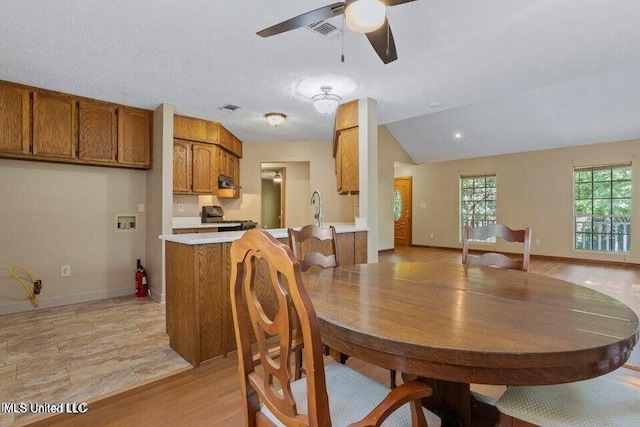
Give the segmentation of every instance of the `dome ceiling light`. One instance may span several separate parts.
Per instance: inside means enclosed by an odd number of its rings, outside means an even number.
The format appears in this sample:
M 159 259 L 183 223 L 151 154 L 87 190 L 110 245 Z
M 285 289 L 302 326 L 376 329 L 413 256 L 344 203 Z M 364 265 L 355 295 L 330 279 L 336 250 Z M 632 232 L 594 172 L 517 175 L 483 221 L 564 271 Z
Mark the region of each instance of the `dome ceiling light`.
M 386 16 L 386 6 L 378 0 L 356 0 L 351 2 L 346 2 L 347 5 L 344 12 L 347 27 L 355 32 L 362 33 L 368 33 L 376 30 L 384 24 Z
M 286 120 L 286 115 L 281 113 L 266 113 L 264 117 L 270 125 L 276 127 L 281 124 Z
M 339 103 L 342 99 L 341 97 L 335 94 L 330 93 L 333 87 L 330 86 L 322 86 L 321 89 L 322 93 L 316 95 L 312 97 L 313 105 L 317 111 L 323 114 L 329 114 L 336 110 Z

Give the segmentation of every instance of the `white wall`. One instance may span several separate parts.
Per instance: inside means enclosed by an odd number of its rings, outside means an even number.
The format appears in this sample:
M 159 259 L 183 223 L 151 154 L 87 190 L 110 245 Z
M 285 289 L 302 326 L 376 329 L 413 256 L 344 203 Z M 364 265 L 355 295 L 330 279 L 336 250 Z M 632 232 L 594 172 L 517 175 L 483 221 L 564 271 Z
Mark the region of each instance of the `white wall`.
M 396 175 L 413 176 L 413 244 L 420 245 L 450 247 L 461 247 L 459 229 L 459 175 L 495 173 L 497 177 L 497 220 L 514 228 L 532 227 L 533 240 L 540 239 L 541 245 L 532 245 L 532 253 L 552 256 L 640 263 L 640 140 L 633 140 L 566 148 L 417 165 L 397 168 Z M 632 233 L 631 253 L 624 255 L 573 250 L 573 167 L 582 166 L 623 163 L 632 161 L 633 184 Z M 484 245 L 504 252 L 509 250 L 507 244 Z M 426 209 L 419 208 L 421 203 L 426 203 Z
M 145 263 L 146 229 L 146 213 L 137 212 L 138 203 L 146 203 L 146 171 L 115 168 L 0 159 L 0 313 L 30 310 L 32 305 L 21 286 L 8 275 L 6 268 L 9 264 L 19 264 L 29 269 L 34 276 L 42 280 L 43 286 L 39 299 L 40 308 L 135 293 L 134 276 L 137 257 Z M 137 232 L 116 232 L 113 227 L 116 213 L 137 213 L 139 222 Z M 71 265 L 71 277 L 62 278 L 60 272 L 61 265 Z
M 173 105 L 163 104 L 154 111 L 153 120 L 153 168 L 147 172 L 147 228 L 146 251 L 147 262 L 146 267 L 151 295 L 155 301 L 165 301 L 165 271 L 163 243 L 158 239 L 159 235 L 172 233 L 173 168 Z
M 378 246 L 378 250 L 390 249 L 394 249 L 394 228 L 393 205 L 394 175 L 394 162 L 400 162 L 414 164 L 414 162 L 390 132 L 385 125 L 378 126 L 378 219 L 379 223 L 378 236 L 379 241 Z
M 232 219 L 250 219 L 260 221 L 261 191 L 261 163 L 310 162 L 309 180 L 311 191 L 316 189 L 320 191 L 323 197 L 324 222 L 354 222 L 354 202 L 355 196 L 339 196 L 336 191 L 335 166 L 332 154 L 332 141 L 324 142 L 279 142 L 243 144 L 243 157 L 240 161 L 240 171 L 241 195 L 239 199 L 219 199 L 220 205 L 224 208 L 225 218 Z M 298 196 L 309 204 L 311 194 L 302 194 Z

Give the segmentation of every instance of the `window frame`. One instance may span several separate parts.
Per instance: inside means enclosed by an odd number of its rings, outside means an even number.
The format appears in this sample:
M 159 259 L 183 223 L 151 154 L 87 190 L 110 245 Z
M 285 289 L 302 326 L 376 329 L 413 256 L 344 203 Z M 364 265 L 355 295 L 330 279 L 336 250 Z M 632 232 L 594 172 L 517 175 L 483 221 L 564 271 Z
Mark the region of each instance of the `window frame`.
M 484 202 L 484 212 L 480 214 L 471 213 L 472 223 L 478 226 L 497 223 L 497 209 L 498 205 L 497 196 L 497 173 L 485 173 L 487 174 L 460 175 L 459 180 L 459 195 L 458 202 L 459 214 L 458 218 L 459 232 L 459 238 L 462 243 L 464 227 L 468 224 L 465 223 L 465 216 L 470 215 L 464 209 L 464 189 L 471 187 L 466 187 L 464 181 L 470 179 L 474 180 L 472 188 L 484 188 L 484 193 L 483 198 L 476 201 L 476 203 L 480 202 Z M 496 241 L 495 237 L 484 240 L 478 240 L 474 239 L 469 241 L 480 244 L 488 244 L 493 245 Z M 491 219 L 486 219 L 491 214 L 487 214 L 487 202 L 494 202 L 494 211 Z M 484 179 L 484 186 L 480 187 L 476 187 L 475 180 Z M 487 188 L 493 188 L 493 198 L 487 197 Z M 477 224 L 473 219 L 474 215 L 482 216 L 483 218 L 478 221 L 482 224 Z M 494 186 L 487 186 L 486 179 L 493 178 Z
M 632 163 L 625 163 L 580 167 L 574 167 L 572 177 L 573 201 L 572 231 L 573 241 L 572 250 L 594 253 L 621 254 L 630 254 L 632 250 L 631 241 L 632 232 L 631 228 L 633 209 L 633 184 Z M 628 183 L 628 194 L 623 197 L 615 197 L 616 184 Z M 578 214 L 578 206 L 583 200 L 589 208 Z M 595 172 L 608 172 L 608 180 L 596 176 Z M 589 188 L 590 197 L 577 197 L 584 193 L 582 187 Z M 625 170 L 622 177 L 616 178 L 614 174 L 616 170 Z M 624 209 L 628 209 L 628 214 L 616 213 L 616 209 Z M 590 179 L 582 179 L 586 175 L 579 176 L 586 172 L 590 172 Z M 628 218 L 627 222 L 615 221 L 616 218 Z M 608 196 L 597 195 L 598 191 L 608 193 Z M 615 250 L 619 243 L 623 246 L 621 250 Z M 597 209 L 605 210 L 605 213 L 596 213 Z M 596 222 L 597 218 L 604 219 Z M 605 248 L 601 249 L 604 241 Z M 577 219 L 584 219 L 580 223 Z

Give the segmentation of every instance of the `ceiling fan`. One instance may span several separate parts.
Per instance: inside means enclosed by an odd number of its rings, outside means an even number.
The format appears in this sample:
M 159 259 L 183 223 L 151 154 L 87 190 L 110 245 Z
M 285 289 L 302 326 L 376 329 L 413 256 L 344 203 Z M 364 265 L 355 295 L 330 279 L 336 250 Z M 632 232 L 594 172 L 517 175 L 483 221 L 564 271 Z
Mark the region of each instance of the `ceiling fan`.
M 339 2 L 305 13 L 262 30 L 256 33 L 262 37 L 268 37 L 299 28 L 311 25 L 339 15 L 345 15 L 347 26 L 353 31 L 365 33 L 372 46 L 382 61 L 387 64 L 397 59 L 397 54 L 394 39 L 386 15 L 386 8 L 417 0 L 346 0 L 343 2 Z

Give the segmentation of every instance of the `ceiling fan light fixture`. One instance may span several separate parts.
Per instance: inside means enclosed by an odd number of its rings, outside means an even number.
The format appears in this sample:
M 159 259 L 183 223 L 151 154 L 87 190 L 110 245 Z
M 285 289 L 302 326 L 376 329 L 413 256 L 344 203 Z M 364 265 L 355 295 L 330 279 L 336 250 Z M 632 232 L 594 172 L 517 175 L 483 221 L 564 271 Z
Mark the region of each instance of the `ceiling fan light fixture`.
M 265 118 L 269 124 L 275 127 L 283 123 L 286 119 L 286 115 L 281 113 L 269 113 L 265 114 Z
M 316 95 L 312 97 L 313 105 L 317 111 L 323 114 L 329 114 L 335 111 L 342 98 L 335 94 L 330 93 L 333 87 L 329 86 L 322 86 L 321 89 L 322 93 Z
M 368 33 L 374 31 L 382 26 L 385 20 L 386 14 L 386 6 L 378 0 L 355 0 L 348 3 L 344 12 L 348 28 L 355 32 L 364 33 Z

